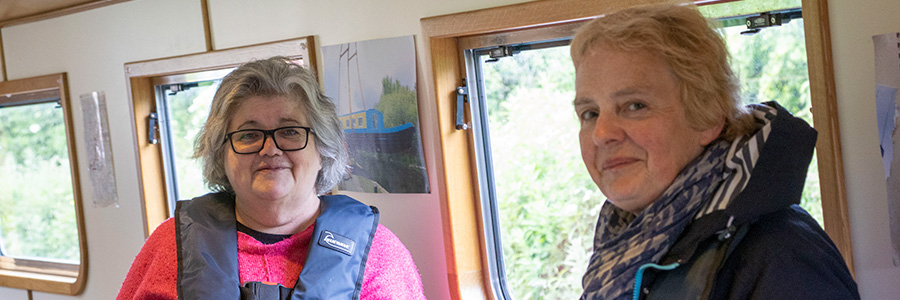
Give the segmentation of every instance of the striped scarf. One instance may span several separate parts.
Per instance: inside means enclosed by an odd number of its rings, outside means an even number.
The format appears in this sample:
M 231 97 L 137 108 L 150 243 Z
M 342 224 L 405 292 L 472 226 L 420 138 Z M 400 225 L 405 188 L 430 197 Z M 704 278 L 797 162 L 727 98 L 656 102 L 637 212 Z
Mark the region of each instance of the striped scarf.
M 581 299 L 631 299 L 636 273 L 642 265 L 659 262 L 690 222 L 714 211 L 724 209 L 745 187 L 771 128 L 771 122 L 777 113 L 774 108 L 764 105 L 751 105 L 750 107 L 760 129 L 754 134 L 741 137 L 731 142 L 717 140 L 710 144 L 699 157 L 687 165 L 660 198 L 636 215 L 618 208 L 608 201 L 603 205 L 596 228 L 592 256 L 582 283 L 585 290 Z

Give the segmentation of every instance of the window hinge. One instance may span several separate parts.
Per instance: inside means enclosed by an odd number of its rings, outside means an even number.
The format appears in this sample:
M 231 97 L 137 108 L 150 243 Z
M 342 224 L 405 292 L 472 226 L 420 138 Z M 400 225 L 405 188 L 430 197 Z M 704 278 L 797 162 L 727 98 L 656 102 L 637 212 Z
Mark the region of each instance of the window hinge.
M 464 122 L 465 109 L 465 105 L 468 101 L 468 89 L 466 85 L 466 80 L 464 77 L 462 81 L 462 85 L 456 88 L 457 97 L 456 106 L 456 124 L 455 126 L 457 130 L 467 130 L 470 126 Z
M 158 144 L 159 140 L 157 135 L 159 127 L 158 126 L 158 120 L 157 113 L 150 113 L 148 119 L 148 142 L 151 144 Z
M 485 60 L 485 62 L 495 62 L 504 57 L 510 57 L 517 53 L 521 51 L 521 46 L 517 47 L 518 46 L 513 46 L 499 46 L 492 48 L 488 50 L 489 59 Z
M 798 19 L 802 18 L 802 11 L 799 9 L 790 9 L 785 11 L 773 12 L 763 12 L 756 16 L 746 17 L 745 22 L 747 30 L 740 33 L 744 35 L 751 35 L 757 33 L 764 28 L 776 26 L 780 26 L 789 22 L 794 19 Z

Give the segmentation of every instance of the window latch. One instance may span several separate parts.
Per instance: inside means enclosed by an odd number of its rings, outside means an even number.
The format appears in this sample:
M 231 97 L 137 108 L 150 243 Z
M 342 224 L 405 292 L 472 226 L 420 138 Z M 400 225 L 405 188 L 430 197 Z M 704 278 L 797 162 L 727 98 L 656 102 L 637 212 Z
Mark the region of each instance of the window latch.
M 751 35 L 759 32 L 761 29 L 770 27 L 779 26 L 786 24 L 792 20 L 802 18 L 802 11 L 799 9 L 790 9 L 785 11 L 775 12 L 763 12 L 756 16 L 746 17 L 745 22 L 747 30 L 740 33 L 744 35 Z
M 158 120 L 157 113 L 150 113 L 148 119 L 148 142 L 151 144 L 158 144 L 159 140 L 157 136 L 158 128 Z
M 456 106 L 456 124 L 455 126 L 457 130 L 467 130 L 470 126 L 464 122 L 464 117 L 465 105 L 468 101 L 468 89 L 466 85 L 466 81 L 467 80 L 463 79 L 463 85 L 456 88 L 457 97 Z

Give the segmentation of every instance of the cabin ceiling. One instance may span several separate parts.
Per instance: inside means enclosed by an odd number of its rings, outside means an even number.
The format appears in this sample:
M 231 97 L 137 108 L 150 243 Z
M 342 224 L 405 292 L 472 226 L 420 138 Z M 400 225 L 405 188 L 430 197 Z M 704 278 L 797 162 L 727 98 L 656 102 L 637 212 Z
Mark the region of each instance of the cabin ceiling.
M 0 0 L 0 27 L 19 24 L 52 18 L 108 5 L 126 1 L 129 0 Z

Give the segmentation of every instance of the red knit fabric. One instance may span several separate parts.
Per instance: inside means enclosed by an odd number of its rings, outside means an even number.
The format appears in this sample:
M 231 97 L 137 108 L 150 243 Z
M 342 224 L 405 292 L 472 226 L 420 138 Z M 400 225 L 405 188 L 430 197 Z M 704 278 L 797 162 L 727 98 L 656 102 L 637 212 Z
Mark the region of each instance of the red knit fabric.
M 383 225 L 379 224 L 368 256 L 360 298 L 365 299 L 425 299 L 418 271 L 407 249 L 394 234 Z M 177 299 L 176 285 L 177 271 L 177 263 L 174 219 L 169 219 L 158 227 L 146 242 L 133 263 L 116 299 Z M 311 226 L 305 230 L 275 244 L 266 245 L 243 233 L 238 233 L 238 255 L 240 279 L 242 282 L 253 281 L 275 282 L 290 287 L 294 286 L 307 256 L 308 249 L 313 230 Z

